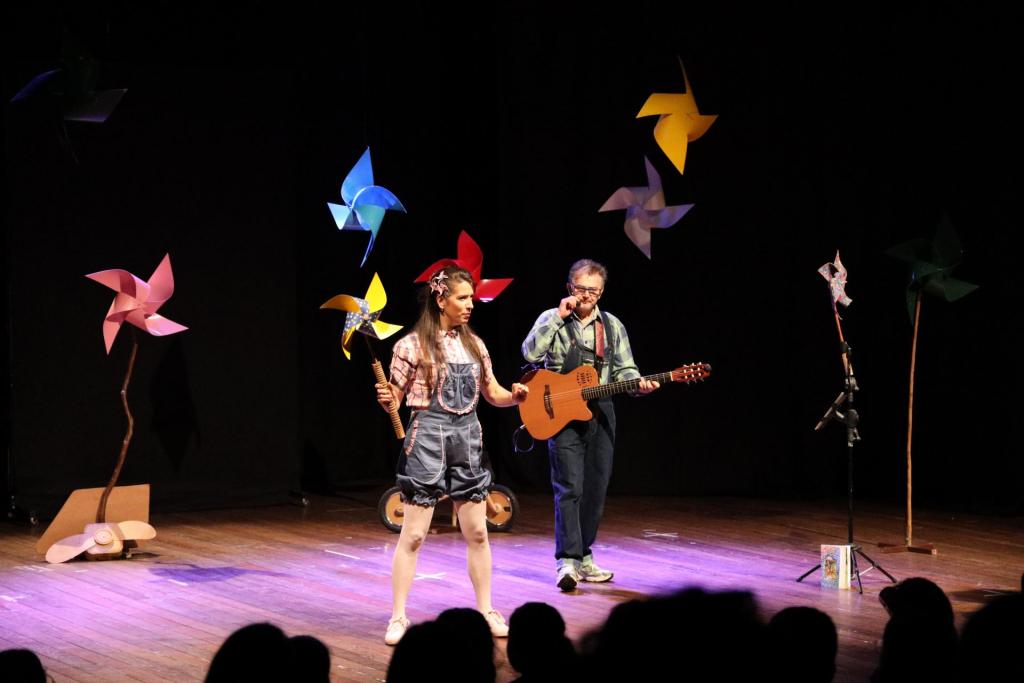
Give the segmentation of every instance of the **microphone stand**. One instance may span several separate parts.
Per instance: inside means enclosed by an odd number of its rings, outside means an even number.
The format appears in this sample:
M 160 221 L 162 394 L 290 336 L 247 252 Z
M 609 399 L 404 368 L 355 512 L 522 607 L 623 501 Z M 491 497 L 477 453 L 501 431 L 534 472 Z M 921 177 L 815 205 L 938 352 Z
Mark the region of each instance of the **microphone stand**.
M 873 569 L 877 569 L 895 584 L 897 580 L 880 565 L 863 552 L 860 546 L 855 543 L 853 521 L 854 517 L 853 456 L 854 445 L 861 440 L 858 429 L 859 415 L 853 406 L 855 392 L 859 390 L 850 359 L 852 352 L 851 347 L 844 341 L 837 311 L 836 322 L 839 329 L 841 354 L 845 373 L 843 389 L 816 425 L 815 431 L 819 431 L 833 419 L 846 426 L 847 473 L 848 477 L 848 534 L 847 543 L 851 548 L 851 576 L 856 579 L 859 593 L 863 594 L 861 575 Z M 813 566 L 795 581 L 800 582 L 815 571 L 821 568 L 820 563 Z M 861 573 L 856 556 L 859 555 L 871 565 Z

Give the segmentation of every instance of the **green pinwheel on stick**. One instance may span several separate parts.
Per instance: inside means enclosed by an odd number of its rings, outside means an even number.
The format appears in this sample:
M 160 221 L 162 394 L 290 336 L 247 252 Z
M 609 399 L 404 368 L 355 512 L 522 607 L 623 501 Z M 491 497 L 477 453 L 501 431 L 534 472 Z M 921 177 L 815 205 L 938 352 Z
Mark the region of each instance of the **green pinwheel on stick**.
M 894 546 L 895 550 L 936 554 L 937 550 L 929 545 L 915 546 L 913 542 L 912 511 L 912 439 L 914 390 L 917 346 L 923 295 L 928 294 L 939 297 L 948 302 L 957 301 L 977 289 L 978 285 L 952 277 L 953 270 L 962 262 L 963 250 L 955 230 L 947 215 L 940 222 L 933 240 L 918 238 L 891 247 L 884 253 L 905 263 L 908 270 L 909 281 L 906 290 L 907 309 L 913 329 L 911 349 L 909 384 L 907 440 L 906 450 L 907 488 L 905 531 L 905 546 Z

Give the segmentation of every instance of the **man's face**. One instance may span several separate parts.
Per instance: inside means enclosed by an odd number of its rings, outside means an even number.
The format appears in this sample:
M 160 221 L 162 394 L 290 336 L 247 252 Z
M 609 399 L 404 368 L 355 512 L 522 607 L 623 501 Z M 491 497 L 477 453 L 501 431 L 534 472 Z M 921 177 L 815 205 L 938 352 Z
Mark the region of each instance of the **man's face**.
M 586 317 L 590 315 L 603 292 L 604 286 L 604 279 L 598 273 L 580 274 L 576 275 L 569 287 L 571 293 L 577 300 L 576 311 L 579 316 Z

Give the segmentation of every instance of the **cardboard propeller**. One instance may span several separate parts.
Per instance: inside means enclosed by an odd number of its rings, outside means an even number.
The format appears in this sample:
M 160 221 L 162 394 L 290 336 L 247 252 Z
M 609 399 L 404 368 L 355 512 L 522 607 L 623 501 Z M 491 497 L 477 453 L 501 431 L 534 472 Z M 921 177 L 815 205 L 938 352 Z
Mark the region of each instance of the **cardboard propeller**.
M 126 521 L 145 524 L 148 528 L 150 487 L 147 483 L 135 485 L 116 486 L 108 491 L 105 487 L 77 489 L 71 493 L 49 526 L 36 543 L 37 552 L 44 555 L 53 563 L 64 562 L 78 556 L 81 552 L 68 556 L 62 551 L 51 557 L 49 551 L 59 545 L 72 546 L 74 537 L 80 535 L 92 525 L 103 524 L 96 521 L 101 505 L 106 520 L 116 520 L 111 523 L 121 524 Z M 130 549 L 137 546 L 138 542 L 150 539 L 154 535 L 134 537 L 134 533 L 121 533 L 122 540 L 126 541 L 119 550 L 106 549 L 105 543 L 87 555 L 88 559 L 105 559 L 120 558 Z
M 124 552 L 125 541 L 147 540 L 156 537 L 156 530 L 147 523 L 139 521 L 125 521 L 116 523 L 111 522 L 87 524 L 84 533 L 65 538 L 52 545 L 46 553 L 46 560 L 51 563 L 63 563 L 85 553 L 92 555 L 119 556 Z

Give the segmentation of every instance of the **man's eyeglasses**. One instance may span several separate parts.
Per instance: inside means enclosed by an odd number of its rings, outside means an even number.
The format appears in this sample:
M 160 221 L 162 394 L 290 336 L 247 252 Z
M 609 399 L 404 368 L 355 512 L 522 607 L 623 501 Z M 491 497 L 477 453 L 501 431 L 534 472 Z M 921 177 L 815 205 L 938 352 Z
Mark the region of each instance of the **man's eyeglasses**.
M 601 296 L 603 289 L 583 286 L 572 283 L 567 284 L 569 290 L 573 295 L 580 296 L 588 295 L 597 298 Z

